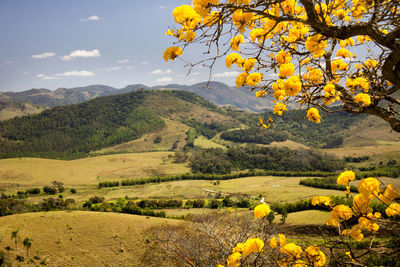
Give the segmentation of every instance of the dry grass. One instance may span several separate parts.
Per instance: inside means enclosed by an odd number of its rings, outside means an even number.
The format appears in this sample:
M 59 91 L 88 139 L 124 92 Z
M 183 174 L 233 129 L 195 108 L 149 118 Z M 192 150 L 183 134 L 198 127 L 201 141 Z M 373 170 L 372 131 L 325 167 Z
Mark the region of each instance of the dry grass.
M 45 108 L 35 106 L 29 103 L 25 103 L 21 104 L 24 105 L 23 109 L 12 104 L 11 104 L 0 110 L 0 121 L 6 120 L 19 116 L 34 114 L 42 112 Z
M 9 246 L 14 249 L 10 252 L 15 258 L 16 252 L 14 243 L 11 239 L 11 231 L 18 229 L 22 239 L 27 235 L 33 240 L 29 259 L 38 254 L 41 260 L 36 260 L 34 265 L 38 266 L 40 261 L 44 259 L 48 266 L 140 266 L 139 261 L 144 249 L 144 238 L 142 234 L 147 227 L 165 223 L 177 223 L 174 220 L 123 214 L 87 212 L 68 212 L 58 211 L 43 213 L 32 213 L 2 217 L 0 219 L 0 234 L 2 247 Z M 20 243 L 18 255 L 26 256 L 26 251 Z
M 391 142 L 389 143 L 385 143 L 389 145 L 379 145 L 359 147 L 343 148 L 328 149 L 324 149 L 321 151 L 333 154 L 339 157 L 351 156 L 354 157 L 366 156 L 370 156 L 371 161 L 378 162 L 381 160 L 400 159 L 400 142 Z
M 200 137 L 196 138 L 194 143 L 195 147 L 206 148 L 224 148 L 226 147 L 213 141 L 203 136 L 198 136 Z
M 175 164 L 167 157 L 174 152 L 150 152 L 146 153 L 138 153 L 111 155 L 81 159 L 69 161 L 32 158 L 10 159 L 0 160 L 0 184 L 4 185 L 8 184 L 32 186 L 39 186 L 48 185 L 55 180 L 63 182 L 66 186 L 93 185 L 98 184 L 99 181 L 116 179 L 120 180 L 121 177 L 138 178 L 160 175 L 172 175 L 189 172 L 189 168 L 183 164 Z

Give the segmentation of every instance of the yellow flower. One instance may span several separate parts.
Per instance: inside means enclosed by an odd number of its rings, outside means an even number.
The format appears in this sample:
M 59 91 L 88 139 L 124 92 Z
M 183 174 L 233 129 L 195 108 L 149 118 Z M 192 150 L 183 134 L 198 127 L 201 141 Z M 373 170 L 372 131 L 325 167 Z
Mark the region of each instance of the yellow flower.
M 343 9 L 339 9 L 335 11 L 334 14 L 337 18 L 344 21 L 349 22 L 351 18 L 348 14 L 350 11 L 351 10 Z
M 275 237 L 272 237 L 270 240 L 269 245 L 271 248 L 275 248 L 278 244 Z
M 239 45 L 244 42 L 244 38 L 243 35 L 238 35 L 234 37 L 233 37 L 230 42 L 231 49 L 233 50 L 240 51 Z
M 163 58 L 167 62 L 169 60 L 174 60 L 183 53 L 180 47 L 170 47 L 165 50 Z
M 265 217 L 267 215 L 271 212 L 270 207 L 266 204 L 258 204 L 254 209 L 254 217 L 257 218 Z
M 352 53 L 346 49 L 344 48 L 342 48 L 338 50 L 337 53 L 337 57 L 341 57 L 345 58 L 352 57 Z
M 320 250 L 318 246 L 312 245 L 314 246 L 310 246 L 305 250 L 306 252 L 307 259 L 310 264 L 309 264 L 310 266 L 319 267 L 324 266 L 326 262 L 326 257 L 324 253 Z
M 331 217 L 335 219 L 346 220 L 350 219 L 353 215 L 353 212 L 350 207 L 349 207 L 345 205 L 342 204 L 335 206 L 331 212 Z
M 355 44 L 355 43 L 354 39 L 350 37 L 350 38 L 343 40 L 342 39 L 339 43 L 342 48 L 349 46 L 354 46 Z
M 225 63 L 228 68 L 231 68 L 232 64 L 238 64 L 239 67 L 241 67 L 243 63 L 244 60 L 241 55 L 240 55 L 236 53 L 230 53 L 227 57 L 226 56 Z
M 251 28 L 253 23 L 254 15 L 253 13 L 249 12 L 243 12 L 242 9 L 238 9 L 233 13 L 232 18 L 232 20 L 234 24 L 242 34 L 246 31 L 245 30 L 246 27 Z
M 300 78 L 297 74 L 296 76 L 292 76 L 290 77 L 285 81 L 283 86 L 286 94 L 289 96 L 296 96 L 301 90 L 302 85 L 301 82 Z
M 384 193 L 379 195 L 379 201 L 380 199 L 383 203 L 388 204 L 392 202 L 394 200 L 398 198 L 400 198 L 400 191 L 395 189 L 393 185 L 391 184 L 389 184 L 386 189 Z
M 356 95 L 354 99 L 355 102 L 358 103 L 363 102 L 366 106 L 367 104 L 367 106 L 371 104 L 371 99 L 369 95 L 364 93 L 360 93 Z
M 399 214 L 400 214 L 400 204 L 398 203 L 394 203 L 390 204 L 388 208 L 385 211 L 387 215 L 388 216 L 390 217 L 395 216 Z
M 376 68 L 378 64 L 378 62 L 376 60 L 370 59 L 366 61 L 365 60 L 364 64 L 367 68 L 371 69 L 372 68 Z
M 246 78 L 247 80 L 248 73 L 243 73 L 239 74 L 235 81 L 236 85 L 236 87 L 242 87 L 246 82 Z
M 307 112 L 307 116 L 309 121 L 317 123 L 317 124 L 320 123 L 321 115 L 320 117 L 318 109 L 314 108 L 309 108 Z
M 301 256 L 302 252 L 302 248 L 293 243 L 289 243 L 281 247 L 280 251 L 283 253 L 295 258 L 299 258 Z
M 322 204 L 326 206 L 330 206 L 332 201 L 330 197 L 322 196 L 316 196 L 314 197 L 313 197 L 312 201 L 312 205 L 317 205 Z
M 256 93 L 256 97 L 264 97 L 265 96 L 267 92 L 264 90 L 260 90 L 262 91 L 257 91 Z
M 371 202 L 371 198 L 368 197 L 370 196 L 361 195 L 363 194 L 359 194 L 355 196 L 353 200 L 353 209 L 355 213 L 360 214 L 367 214 L 372 211 L 372 208 L 369 206 Z
M 201 21 L 201 16 L 196 12 L 194 8 L 188 5 L 182 5 L 178 7 L 176 7 L 173 11 L 173 15 L 176 23 L 180 24 L 182 25 L 184 29 L 194 29 Z
M 253 74 L 249 74 L 246 79 L 246 84 L 249 86 L 257 86 L 257 84 L 261 81 L 263 76 L 261 75 L 263 74 L 257 73 L 251 73 Z
M 193 2 L 194 8 L 197 13 L 203 17 L 204 17 L 208 16 L 211 10 L 211 6 L 209 5 L 218 5 L 218 0 L 193 0 Z
M 303 79 L 304 79 L 313 84 L 319 84 L 323 82 L 323 74 L 321 70 L 319 69 L 311 69 L 309 72 L 303 75 Z
M 339 176 L 337 180 L 337 184 L 343 185 L 347 185 L 349 182 L 354 180 L 355 178 L 355 173 L 352 171 L 343 171 Z
M 276 56 L 275 58 L 277 62 L 279 65 L 284 64 L 285 64 L 289 63 L 292 59 L 292 58 L 289 52 L 283 51 L 285 50 L 280 50 Z
M 183 38 L 185 38 L 183 39 L 187 42 L 192 42 L 196 36 L 196 33 L 190 30 L 188 31 L 187 31 Z
M 240 260 L 242 256 L 241 253 L 237 252 L 232 253 L 228 258 L 227 261 L 227 266 L 232 267 L 236 267 L 240 265 Z
M 254 58 L 249 58 L 247 59 L 246 59 L 243 65 L 243 71 L 246 72 L 250 72 L 254 66 L 257 60 Z
M 321 34 L 318 34 L 308 37 L 305 43 L 305 46 L 308 51 L 312 53 L 314 58 L 318 58 L 323 56 L 325 54 L 325 50 L 324 50 L 327 46 L 327 40 L 324 40 L 324 36 L 320 35 Z
M 255 28 L 251 30 L 249 34 L 250 35 L 250 39 L 254 42 L 257 40 L 261 43 L 267 36 L 266 37 L 267 31 L 265 29 L 261 28 Z
M 264 244 L 264 242 L 259 238 L 250 238 L 244 243 L 243 250 L 243 257 L 245 257 L 251 253 L 259 253 L 263 250 Z
M 377 179 L 373 178 L 369 177 L 371 178 L 366 178 L 359 182 L 358 186 L 358 190 L 362 195 L 370 197 L 372 195 L 373 195 L 377 196 L 379 192 L 379 182 Z
M 280 70 L 279 77 L 281 78 L 290 76 L 294 73 L 295 69 L 295 67 L 293 63 L 287 63 L 285 64 L 281 64 L 280 66 Z
M 287 108 L 285 104 L 278 102 L 275 106 L 273 110 L 274 115 L 275 114 L 279 114 L 277 115 L 282 116 L 283 112 L 287 110 Z
M 348 70 L 348 64 L 344 62 L 340 59 L 336 59 L 338 60 L 333 60 L 331 63 L 332 72 L 335 73 L 338 71 L 341 71 Z

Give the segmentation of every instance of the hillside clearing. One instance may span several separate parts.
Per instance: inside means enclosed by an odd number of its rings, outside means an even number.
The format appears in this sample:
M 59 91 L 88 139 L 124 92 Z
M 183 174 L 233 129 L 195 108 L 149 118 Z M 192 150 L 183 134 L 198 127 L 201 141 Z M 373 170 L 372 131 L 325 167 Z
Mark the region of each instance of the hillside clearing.
M 101 156 L 68 161 L 34 158 L 22 158 L 6 159 L 0 160 L 0 184 L 16 184 L 30 186 L 41 186 L 48 185 L 55 180 L 63 182 L 66 186 L 92 185 L 96 185 L 105 179 L 121 179 L 121 177 L 136 178 L 140 178 L 161 175 L 174 175 L 189 172 L 189 168 L 182 164 L 175 164 L 167 157 L 174 152 L 148 152 L 142 153 L 121 154 Z

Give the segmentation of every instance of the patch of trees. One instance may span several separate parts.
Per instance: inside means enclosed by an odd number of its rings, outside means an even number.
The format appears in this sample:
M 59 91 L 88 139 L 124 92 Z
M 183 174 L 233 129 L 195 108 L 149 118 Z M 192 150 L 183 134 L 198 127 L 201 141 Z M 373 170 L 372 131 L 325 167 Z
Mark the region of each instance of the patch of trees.
M 300 185 L 302 185 L 310 187 L 326 189 L 335 190 L 345 191 L 346 190 L 346 186 L 337 184 L 336 181 L 337 177 L 327 177 L 323 178 L 305 179 L 304 179 L 299 182 Z M 350 191 L 358 194 L 358 190 L 356 186 L 350 186 Z
M 99 188 L 112 187 L 118 187 L 120 185 L 119 181 L 107 181 L 103 182 L 100 182 L 98 185 Z
M 250 143 L 265 144 L 269 144 L 275 141 L 280 142 L 287 140 L 288 136 L 286 132 L 280 132 L 272 130 L 267 130 L 263 128 L 257 127 L 250 127 L 252 128 L 228 131 L 224 131 L 220 136 L 222 139 L 239 143 Z
M 254 146 L 248 146 L 244 147 L 237 147 L 226 150 L 218 149 L 207 149 L 194 152 L 190 160 L 190 165 L 192 172 L 213 173 L 228 173 L 234 169 L 259 169 L 279 171 L 319 171 L 330 172 L 343 169 L 344 163 L 336 157 L 311 150 L 294 150 L 287 148 L 280 148 L 274 147 L 270 148 Z
M 18 199 L 12 198 L 5 198 L 1 197 L 0 200 L 0 216 L 4 216 L 21 213 L 34 212 L 46 211 L 55 210 L 62 210 L 69 209 L 75 204 L 75 200 L 73 199 L 53 198 L 52 197 L 44 199 L 40 202 L 36 204 L 29 203 L 25 200 Z
M 358 163 L 363 162 L 369 160 L 370 157 L 368 156 L 355 157 L 347 156 L 348 157 L 344 157 L 344 159 L 346 162 L 353 163 Z
M 289 110 L 285 112 L 285 116 L 281 117 L 273 123 L 272 129 L 276 132 L 284 132 L 288 133 L 289 139 L 308 145 L 318 147 L 329 148 L 340 147 L 343 143 L 343 137 L 341 133 L 350 128 L 358 122 L 366 119 L 369 116 L 365 114 L 351 114 L 344 111 L 336 111 L 342 109 L 341 105 L 336 107 L 332 107 L 331 109 L 337 112 L 330 113 L 329 116 L 323 116 L 327 114 L 320 114 L 324 117 L 322 123 L 316 124 L 305 119 L 306 117 L 306 110 Z M 264 117 L 268 118 L 270 116 L 274 117 L 273 111 L 266 111 Z
M 161 129 L 166 125 L 156 112 L 141 106 L 147 94 L 151 94 L 152 92 L 137 91 L 132 93 L 97 98 L 80 104 L 56 107 L 35 115 L 22 117 L 0 122 L 0 136 L 3 140 L 0 144 L 0 157 L 4 158 L 19 155 L 57 157 L 61 154 L 67 154 L 71 157 L 84 155 L 90 151 L 96 150 L 138 138 L 144 134 Z
M 213 137 L 218 133 L 226 130 L 232 127 L 232 125 L 226 124 L 224 124 L 220 122 L 215 122 L 206 123 L 200 122 L 196 120 L 194 118 L 190 120 L 183 120 L 184 123 L 195 129 L 197 133 L 206 137 L 210 139 Z

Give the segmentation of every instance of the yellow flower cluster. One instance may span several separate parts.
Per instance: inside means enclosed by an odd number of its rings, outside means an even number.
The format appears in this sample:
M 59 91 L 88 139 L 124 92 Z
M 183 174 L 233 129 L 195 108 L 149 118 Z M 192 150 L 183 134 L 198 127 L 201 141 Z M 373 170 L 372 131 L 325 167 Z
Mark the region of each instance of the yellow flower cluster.
M 308 120 L 312 122 L 315 122 L 316 124 L 320 123 L 321 116 L 320 115 L 318 109 L 317 109 L 313 107 L 313 108 L 308 109 L 307 114 Z
M 365 93 L 367 93 L 369 90 L 369 84 L 368 80 L 363 77 L 359 77 L 355 78 L 348 78 L 346 81 L 346 86 L 350 88 L 353 94 L 356 89 L 361 90 Z
M 332 71 L 334 74 L 338 71 L 347 71 L 349 67 L 347 63 L 344 62 L 340 59 L 336 59 L 331 62 L 331 67 Z
M 325 53 L 325 49 L 327 46 L 327 40 L 324 40 L 324 38 L 322 35 L 318 34 L 308 37 L 305 43 L 305 46 L 308 51 L 312 53 L 314 58 L 318 58 L 323 56 Z
M 294 43 L 305 38 L 305 37 L 309 32 L 309 27 L 306 25 L 302 23 L 294 23 L 296 24 L 289 29 L 289 33 L 287 37 L 284 37 L 285 42 Z
M 304 74 L 302 78 L 312 84 L 321 84 L 323 81 L 323 74 L 321 70 L 319 69 L 309 69 L 309 72 Z
M 350 37 L 350 38 L 343 40 L 342 39 L 339 43 L 342 48 L 349 46 L 354 46 L 355 44 L 355 43 L 354 39 Z
M 246 78 L 247 80 L 248 73 L 243 73 L 239 74 L 235 81 L 236 85 L 236 87 L 240 87 L 244 86 L 245 82 L 246 84 Z
M 176 7 L 173 11 L 173 15 L 176 23 L 177 23 L 182 25 L 184 30 L 193 30 L 197 25 L 201 23 L 202 18 L 201 17 L 195 10 L 192 6 L 186 5 L 182 5 L 178 7 Z
M 344 48 L 342 48 L 338 50 L 336 55 L 338 56 L 336 57 L 340 57 L 347 58 L 352 57 L 352 53 L 346 49 Z
M 386 204 L 390 204 L 393 200 L 400 198 L 400 191 L 395 189 L 393 185 L 394 184 L 389 184 L 385 190 L 383 194 L 381 194 L 378 196 L 379 200 Z
M 291 76 L 294 72 L 295 71 L 295 67 L 293 63 L 285 63 L 280 65 L 280 71 L 278 76 L 281 78 L 287 77 Z
M 169 60 L 174 60 L 183 53 L 180 47 L 170 47 L 165 50 L 163 58 L 167 62 Z
M 355 178 L 355 173 L 352 171 L 343 171 L 339 176 L 337 180 L 337 183 L 341 185 L 347 185 L 349 182 L 354 180 Z
M 263 75 L 260 73 L 252 73 L 248 75 L 246 79 L 246 84 L 249 86 L 255 86 L 253 87 L 257 86 L 258 83 L 262 81 Z
M 338 226 L 341 221 L 344 221 L 349 219 L 353 216 L 353 212 L 351 208 L 348 206 L 341 204 L 334 207 L 333 208 L 330 214 L 331 216 L 329 220 L 327 221 L 327 225 L 336 226 Z
M 390 204 L 388 208 L 385 211 L 387 215 L 388 216 L 390 217 L 395 216 L 400 214 L 400 204 L 398 203 L 393 203 L 391 204 Z
M 332 201 L 330 197 L 322 196 L 317 196 L 313 197 L 312 201 L 312 205 L 321 205 L 330 206 L 332 205 Z
M 230 53 L 225 59 L 225 63 L 228 68 L 232 68 L 230 67 L 234 64 L 237 64 L 240 68 L 243 67 L 243 64 L 245 60 L 240 54 L 236 53 Z
M 305 266 L 310 266 L 319 267 L 324 266 L 326 262 L 326 257 L 324 253 L 320 250 L 318 246 L 312 245 L 314 246 L 310 246 L 305 250 L 307 259 L 310 264 Z
M 283 50 L 280 50 L 276 56 L 275 58 L 278 64 L 280 65 L 290 63 L 290 62 L 292 59 L 291 55 L 290 53 Z
M 238 35 L 234 37 L 233 37 L 230 42 L 231 49 L 233 50 L 240 51 L 239 45 L 244 42 L 244 36 L 242 35 Z
M 258 204 L 254 209 L 254 217 L 257 218 L 261 218 L 266 216 L 271 212 L 270 207 L 266 204 Z
M 232 20 L 234 25 L 238 28 L 239 32 L 244 33 L 246 29 L 246 27 L 251 29 L 253 26 L 253 20 L 255 20 L 254 15 L 254 14 L 250 12 L 243 12 L 242 9 L 237 9 L 232 16 Z
M 250 238 L 244 243 L 238 243 L 233 249 L 232 254 L 228 257 L 227 262 L 227 266 L 230 267 L 235 267 L 240 266 L 240 262 L 242 258 L 246 258 L 249 254 L 254 253 L 261 253 L 264 247 L 264 243 L 261 239 L 257 238 Z
M 282 116 L 284 111 L 288 110 L 287 109 L 286 105 L 282 103 L 278 102 L 278 104 L 277 102 L 273 109 L 273 113 L 275 114 L 279 114 L 277 115 Z
M 211 5 L 218 5 L 218 0 L 193 0 L 193 2 L 194 8 L 197 13 L 203 17 L 207 17 L 210 14 L 211 10 Z
M 360 103 L 361 102 L 367 106 L 371 104 L 371 99 L 369 95 L 368 94 L 360 93 L 355 96 L 354 100 L 356 103 Z

